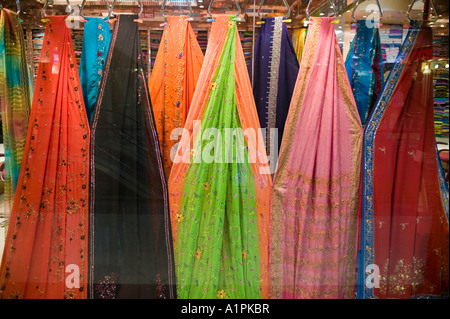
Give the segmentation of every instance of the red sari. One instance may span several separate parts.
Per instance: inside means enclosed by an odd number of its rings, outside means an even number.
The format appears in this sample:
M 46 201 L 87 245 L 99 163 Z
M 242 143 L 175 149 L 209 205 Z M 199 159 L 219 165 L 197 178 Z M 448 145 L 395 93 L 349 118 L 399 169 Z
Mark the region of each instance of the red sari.
M 427 68 L 428 60 L 432 58 L 432 36 L 431 29 L 427 27 L 412 27 L 402 47 L 396 64 L 390 74 L 385 89 L 370 118 L 364 137 L 364 170 L 362 238 L 362 264 L 359 270 L 361 284 L 358 290 L 360 298 L 424 298 L 440 296 L 448 294 L 449 273 L 449 227 L 445 209 L 448 204 L 441 195 L 435 144 L 433 109 L 433 81 L 431 69 Z M 371 265 L 376 265 L 380 271 L 379 287 L 366 286 L 366 269 Z
M 0 298 L 47 298 L 51 299 L 70 298 L 87 298 L 87 279 L 89 164 L 89 127 L 82 95 L 70 32 L 66 26 L 64 16 L 50 17 L 46 27 L 30 117 L 24 154 L 10 221 L 0 272 Z

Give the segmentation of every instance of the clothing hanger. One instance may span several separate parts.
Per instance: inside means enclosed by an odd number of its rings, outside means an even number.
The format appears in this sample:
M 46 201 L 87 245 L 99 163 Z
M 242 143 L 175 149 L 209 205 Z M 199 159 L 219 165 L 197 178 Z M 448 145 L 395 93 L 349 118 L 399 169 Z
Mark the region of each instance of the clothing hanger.
M 190 1 L 189 0 L 185 0 L 186 3 L 189 9 L 189 15 L 187 16 L 192 17 L 193 13 L 192 8 L 190 4 Z M 167 0 L 165 0 L 162 2 L 161 9 L 161 14 L 164 18 L 165 17 L 164 12 L 164 10 Z M 183 13 L 179 14 L 182 15 L 186 15 Z M 171 14 L 174 15 L 176 14 Z
M 410 23 L 412 23 L 413 20 L 410 18 L 410 14 L 414 5 L 418 0 L 413 0 L 409 6 L 409 7 L 407 11 L 406 16 Z M 439 16 L 438 12 L 436 8 L 434 0 L 430 0 L 430 3 L 432 7 L 434 12 L 435 18 L 433 22 L 435 22 L 438 20 L 438 16 Z
M 207 19 L 207 22 L 211 22 L 216 20 L 213 18 L 212 17 L 211 9 L 214 2 L 214 0 L 211 0 L 211 1 L 208 7 L 207 11 L 210 17 L 210 18 Z M 235 16 L 234 21 L 242 21 L 240 20 L 242 19 L 238 18 L 241 13 L 241 9 L 237 0 L 234 0 L 236 6 L 238 10 L 238 12 Z
M 354 22 L 358 22 L 357 21 L 355 17 L 355 13 L 357 8 L 360 3 L 364 2 L 364 0 L 363 1 L 357 0 L 352 12 L 352 18 Z M 379 0 L 376 0 L 378 8 L 379 8 L 380 16 L 379 20 L 380 22 L 383 16 L 383 11 L 381 6 Z
M 43 14 L 44 18 L 40 20 L 43 22 L 47 22 L 51 20 L 47 18 L 46 9 L 48 5 L 49 0 L 46 0 L 43 7 Z
M 67 21 L 72 20 L 77 20 L 83 22 L 87 22 L 81 14 L 81 12 L 80 5 L 75 5 L 78 7 L 78 11 L 72 8 L 71 4 L 70 4 L 69 0 L 66 0 L 67 5 L 65 11 L 68 12 L 69 12 L 68 15 L 65 20 Z M 84 6 L 84 4 L 85 0 L 84 0 L 82 5 Z M 76 13 L 76 15 L 73 15 L 73 13 Z
M 286 7 L 288 11 L 286 16 L 284 17 L 283 18 L 282 22 L 284 22 L 288 23 L 292 21 L 291 19 L 288 19 L 291 13 L 291 10 L 289 5 L 286 0 L 283 0 L 283 2 Z M 264 24 L 265 22 L 261 16 L 261 10 L 264 3 L 264 0 L 261 0 L 260 3 L 260 5 L 258 11 L 258 17 L 259 17 L 261 21 L 258 21 L 257 24 Z
M 185 0 L 186 3 L 189 9 L 188 19 L 187 17 L 185 20 L 186 21 L 192 21 L 193 19 L 192 17 L 193 13 L 191 5 L 189 0 Z M 162 2 L 161 9 L 161 14 L 164 18 L 166 17 L 164 14 L 164 10 L 166 3 L 167 0 L 165 0 Z M 167 25 L 167 22 L 163 22 L 165 23 L 160 24 L 160 26 L 164 26 Z M 184 13 L 182 13 L 178 15 L 182 16 L 180 15 L 185 15 Z M 177 15 L 175 14 L 170 14 L 173 15 Z
M 102 0 L 105 4 L 106 5 L 108 10 L 108 14 L 109 22 L 111 22 L 111 23 L 116 21 L 116 15 L 113 11 L 113 10 L 115 6 L 116 0 L 113 0 L 113 2 L 111 6 L 110 6 L 106 0 Z M 140 19 L 139 18 L 141 14 L 143 11 L 143 5 L 141 1 L 142 0 L 137 0 L 140 10 L 138 14 L 138 19 L 134 19 L 133 21 L 138 23 L 142 23 L 144 22 Z
M 87 22 L 84 15 L 83 16 L 83 11 L 85 4 L 86 0 L 83 0 L 81 4 L 80 6 L 79 4 L 79 16 L 84 20 L 80 20 L 83 22 Z M 112 9 L 110 9 L 110 8 L 106 2 L 104 2 L 108 10 L 108 17 L 109 19 L 109 14 L 112 13 Z M 114 7 L 115 1 L 114 2 L 112 8 Z
M 49 0 L 46 0 L 44 5 L 43 10 L 44 19 L 40 19 L 44 22 L 48 22 L 50 20 L 47 18 L 46 9 L 48 6 L 48 4 Z M 70 14 L 73 13 L 73 10 L 69 0 L 66 0 L 67 5 L 66 10 L 67 12 L 67 7 L 70 10 Z
M 18 21 L 22 23 L 23 21 L 19 16 L 21 11 L 20 0 L 16 0 L 16 4 L 17 10 L 16 12 Z
M 310 20 L 310 14 L 309 10 L 312 0 L 309 0 L 306 8 L 306 12 L 307 20 L 304 22 L 307 24 L 311 23 Z M 328 1 L 332 8 L 333 8 L 334 14 L 333 16 L 336 17 L 338 13 L 338 12 L 334 3 L 335 2 L 330 0 Z M 335 23 L 333 24 L 339 23 L 339 20 L 335 20 L 330 22 L 331 23 Z

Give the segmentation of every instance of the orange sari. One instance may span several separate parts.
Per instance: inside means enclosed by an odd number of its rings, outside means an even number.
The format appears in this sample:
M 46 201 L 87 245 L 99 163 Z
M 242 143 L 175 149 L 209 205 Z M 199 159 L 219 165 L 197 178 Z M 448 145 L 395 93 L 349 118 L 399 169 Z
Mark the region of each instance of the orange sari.
M 89 127 L 82 95 L 70 32 L 66 26 L 64 16 L 50 17 L 46 27 L 27 134 L 27 138 L 0 271 L 0 298 L 44 298 L 53 299 L 87 298 L 88 209 L 89 177 Z
M 171 17 L 166 17 L 166 23 L 155 63 L 149 83 L 149 88 L 163 160 L 166 175 L 168 178 L 172 165 L 171 154 L 175 153 L 171 150 L 177 142 L 178 136 L 181 135 L 181 129 L 177 135 L 177 129 L 183 128 L 188 114 L 195 88 L 200 72 L 204 58 L 203 53 L 197 41 L 196 36 L 189 22 L 182 16 L 173 16 Z

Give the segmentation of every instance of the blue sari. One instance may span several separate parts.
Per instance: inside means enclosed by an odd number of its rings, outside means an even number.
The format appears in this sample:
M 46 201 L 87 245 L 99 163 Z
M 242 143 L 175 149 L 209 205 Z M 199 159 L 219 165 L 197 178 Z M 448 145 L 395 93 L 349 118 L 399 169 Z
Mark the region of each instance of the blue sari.
M 382 90 L 383 84 L 383 70 L 379 29 L 374 26 L 370 27 L 374 22 L 370 20 L 359 20 L 357 23 L 357 32 L 351 44 L 346 60 L 346 68 L 355 99 L 362 124 L 365 125 L 366 121 L 374 106 Z
M 286 24 L 282 21 L 283 17 L 265 18 L 262 25 L 255 44 L 254 59 L 254 72 L 249 71 L 250 77 L 254 77 L 253 86 L 253 92 L 261 127 L 262 129 L 266 129 L 266 148 L 269 156 L 271 150 L 278 152 L 280 147 L 285 124 L 289 108 L 299 69 L 299 64 Z M 270 129 L 278 128 L 278 137 L 271 135 L 278 145 L 271 147 L 271 140 Z
M 111 33 L 109 24 L 104 18 L 96 17 L 86 17 L 87 22 L 84 25 L 84 35 L 79 69 L 79 73 L 84 101 L 87 115 L 90 124 L 95 107 L 97 96 L 105 62 L 109 47 L 111 38 Z

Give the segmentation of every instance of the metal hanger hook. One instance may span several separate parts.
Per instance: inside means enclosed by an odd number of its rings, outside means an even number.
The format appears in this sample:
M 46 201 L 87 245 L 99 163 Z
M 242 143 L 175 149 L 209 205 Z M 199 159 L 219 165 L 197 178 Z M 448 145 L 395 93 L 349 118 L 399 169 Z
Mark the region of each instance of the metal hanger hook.
M 408 10 L 407 11 L 406 16 L 410 23 L 412 23 L 412 19 L 410 18 L 410 14 L 414 5 L 418 0 L 413 0 L 409 6 Z M 430 0 L 430 3 L 432 7 L 434 12 L 435 18 L 433 22 L 435 22 L 438 20 L 438 16 L 439 16 L 438 12 L 436 8 L 434 0 Z
M 186 3 L 189 9 L 189 17 L 192 17 L 193 13 L 191 5 L 189 0 L 185 0 Z M 161 6 L 161 14 L 164 18 L 165 17 L 164 12 L 164 10 L 166 3 L 167 0 L 164 0 Z M 184 15 L 183 13 L 182 15 Z
M 209 15 L 210 16 L 212 17 L 211 9 L 214 2 L 214 0 L 211 0 L 211 1 L 208 7 L 207 11 Z M 236 17 L 240 15 L 241 13 L 241 9 L 237 0 L 234 0 L 236 6 L 238 10 L 238 14 L 237 12 Z
M 286 7 L 288 11 L 286 16 L 282 19 L 287 19 L 290 15 L 291 14 L 291 10 L 289 5 L 286 0 L 283 0 L 283 2 Z M 263 6 L 264 2 L 264 0 L 261 0 L 260 3 L 260 5 L 258 11 L 258 16 L 261 20 L 262 19 L 261 14 L 261 10 Z
M 356 4 L 352 11 L 352 17 L 353 21 L 357 21 L 355 17 L 355 13 L 357 8 L 361 3 L 365 1 L 365 0 L 362 1 L 358 0 L 357 0 Z M 383 11 L 379 0 L 376 0 L 380 15 L 379 21 L 381 21 L 381 20 L 383 16 Z

